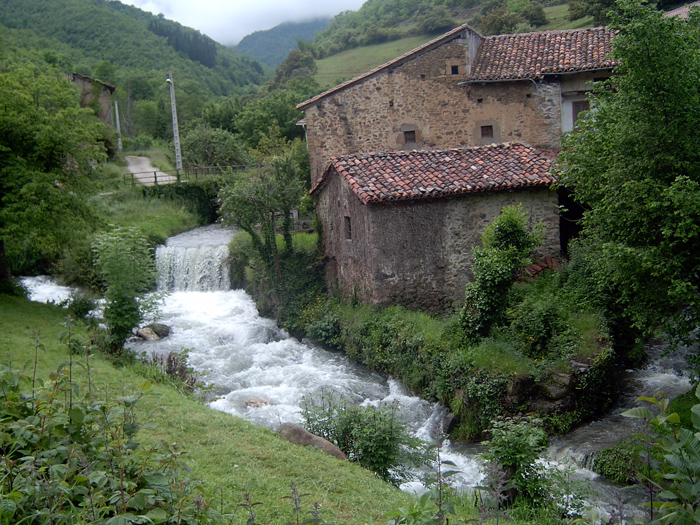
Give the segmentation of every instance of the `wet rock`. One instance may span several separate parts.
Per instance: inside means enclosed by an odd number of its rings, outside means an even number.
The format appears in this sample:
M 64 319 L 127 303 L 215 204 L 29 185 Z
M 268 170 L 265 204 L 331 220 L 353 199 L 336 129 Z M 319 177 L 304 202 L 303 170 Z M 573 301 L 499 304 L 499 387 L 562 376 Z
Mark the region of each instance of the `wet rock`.
M 156 332 L 151 328 L 147 326 L 141 328 L 136 331 L 136 336 L 144 340 L 149 341 L 153 341 L 161 339 Z
M 247 400 L 246 401 L 246 407 L 259 408 L 263 406 L 269 405 L 269 402 L 267 400 L 260 398 L 251 398 Z
M 335 445 L 325 439 L 311 433 L 299 425 L 291 423 L 283 423 L 278 430 L 279 436 L 291 443 L 306 446 L 311 446 L 319 449 L 327 454 L 342 460 L 347 460 L 347 456 Z
M 166 325 L 158 323 L 153 323 L 147 326 L 157 334 L 159 338 L 164 338 L 169 336 L 170 332 L 170 328 Z

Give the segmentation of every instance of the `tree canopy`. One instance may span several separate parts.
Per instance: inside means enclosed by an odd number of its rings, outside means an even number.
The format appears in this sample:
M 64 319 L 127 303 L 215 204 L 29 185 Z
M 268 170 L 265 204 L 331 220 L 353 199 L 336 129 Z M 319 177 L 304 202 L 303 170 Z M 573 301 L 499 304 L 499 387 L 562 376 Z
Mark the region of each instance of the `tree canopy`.
M 7 59 L 0 67 L 0 237 L 15 268 L 21 271 L 25 266 L 41 266 L 42 262 L 54 260 L 74 232 L 84 231 L 98 222 L 82 197 L 96 162 L 105 157 L 104 145 L 100 141 L 105 135 L 106 131 L 91 109 L 80 108 L 78 89 L 65 78 L 41 69 L 38 65 Z
M 575 198 L 587 206 L 583 219 L 584 228 L 579 250 L 591 269 L 595 284 L 609 296 L 609 309 L 621 316 L 642 335 L 649 335 L 660 325 L 678 338 L 687 337 L 700 322 L 700 102 L 700 12 L 693 9 L 688 19 L 664 17 L 662 12 L 637 0 L 620 0 L 617 12 L 613 14 L 612 26 L 618 33 L 613 43 L 613 57 L 619 64 L 611 80 L 597 84 L 590 103 L 594 110 L 577 123 L 577 129 L 564 138 L 559 167 L 559 183 L 574 190 Z

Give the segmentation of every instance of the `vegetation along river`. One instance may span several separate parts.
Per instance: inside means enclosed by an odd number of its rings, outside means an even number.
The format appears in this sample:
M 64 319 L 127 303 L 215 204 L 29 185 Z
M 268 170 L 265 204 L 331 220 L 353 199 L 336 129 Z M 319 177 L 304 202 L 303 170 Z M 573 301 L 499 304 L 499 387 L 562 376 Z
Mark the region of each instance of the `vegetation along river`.
M 342 353 L 326 350 L 309 341 L 292 338 L 271 320 L 259 316 L 253 299 L 242 290 L 231 290 L 225 264 L 228 242 L 233 234 L 232 230 L 213 225 L 172 237 L 156 251 L 160 290 L 167 293 L 158 320 L 171 327 L 171 335 L 163 340 L 130 342 L 133 351 L 164 354 L 186 350 L 192 367 L 202 375 L 202 379 L 213 386 L 214 397 L 209 404 L 214 408 L 272 429 L 285 422 L 302 423 L 301 405 L 303 396 L 331 389 L 365 405 L 398 403 L 405 422 L 415 435 L 429 441 L 436 440 L 441 435 L 445 408 L 406 393 L 398 382 L 349 361 Z M 568 436 L 553 440 L 546 460 L 554 467 L 564 464 L 575 464 L 577 478 L 590 480 L 597 495 L 591 498 L 604 509 L 619 491 L 635 492 L 605 482 L 586 467 L 593 452 L 620 439 L 623 434 L 633 432 L 632 421 L 618 416 L 641 395 L 652 395 L 662 389 L 670 398 L 690 389 L 689 381 L 680 374 L 680 361 L 660 358 L 661 344 L 648 346 L 657 355 L 646 370 L 628 372 L 625 378 L 626 392 L 617 408 L 605 418 L 579 429 Z M 454 444 L 446 441 L 442 449 L 442 457 L 455 463 L 459 474 L 450 480 L 459 487 L 465 489 L 478 486 L 483 476 L 479 447 Z M 41 301 L 66 299 L 70 291 L 43 278 L 29 278 L 25 280 L 33 299 Z M 419 482 L 404 485 L 405 490 L 422 490 Z

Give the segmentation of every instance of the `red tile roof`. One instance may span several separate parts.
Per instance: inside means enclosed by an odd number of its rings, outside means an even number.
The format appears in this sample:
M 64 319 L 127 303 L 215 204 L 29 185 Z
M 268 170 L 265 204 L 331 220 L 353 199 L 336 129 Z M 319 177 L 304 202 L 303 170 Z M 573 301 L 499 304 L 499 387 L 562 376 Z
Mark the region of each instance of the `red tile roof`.
M 553 74 L 591 70 L 612 69 L 617 64 L 606 57 L 612 48 L 611 44 L 614 33 L 603 27 L 589 29 L 550 31 L 481 37 L 482 41 L 470 74 L 466 81 L 501 81 L 538 78 L 545 74 Z M 327 96 L 360 82 L 386 69 L 397 66 L 421 54 L 460 36 L 465 30 L 477 33 L 467 24 L 463 24 L 443 35 L 364 74 L 354 78 L 297 105 L 297 109 L 302 110 Z
M 678 17 L 683 19 L 688 18 L 689 12 L 691 7 L 696 6 L 700 6 L 700 0 L 693 2 L 677 8 L 669 11 L 664 14 L 664 16 L 669 17 Z
M 614 32 L 602 27 L 589 29 L 558 31 L 550 31 L 490 36 L 484 39 L 476 56 L 469 81 L 486 81 L 503 80 L 530 79 L 540 78 L 546 74 L 553 74 L 605 69 L 612 69 L 617 64 L 608 57 L 611 50 Z
M 312 194 L 318 190 L 333 172 L 338 173 L 364 204 L 392 201 L 416 200 L 533 187 L 548 187 L 557 181 L 551 173 L 552 156 L 548 153 L 522 144 L 503 143 L 477 147 L 445 150 L 415 151 L 403 151 L 384 153 L 361 153 L 332 158 L 328 168 L 312 189 Z

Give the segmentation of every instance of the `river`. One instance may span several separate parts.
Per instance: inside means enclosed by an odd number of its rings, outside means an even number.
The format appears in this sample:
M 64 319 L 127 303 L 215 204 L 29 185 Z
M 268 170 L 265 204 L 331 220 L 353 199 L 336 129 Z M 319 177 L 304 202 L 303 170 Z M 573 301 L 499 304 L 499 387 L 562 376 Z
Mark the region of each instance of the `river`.
M 131 341 L 128 346 L 134 351 L 164 354 L 187 350 L 190 365 L 213 387 L 214 396 L 210 403 L 213 408 L 272 429 L 284 422 L 302 422 L 301 401 L 304 396 L 332 390 L 347 396 L 364 405 L 399 404 L 406 423 L 415 435 L 432 442 L 441 435 L 445 408 L 405 392 L 397 381 L 351 362 L 340 352 L 330 351 L 305 340 L 301 341 L 291 337 L 272 320 L 260 317 L 253 300 L 242 290 L 231 290 L 225 263 L 227 255 L 226 246 L 234 231 L 213 225 L 172 237 L 156 251 L 160 290 L 167 292 L 158 320 L 171 327 L 171 336 L 159 341 Z M 605 418 L 580 428 L 568 436 L 552 440 L 546 460 L 551 466 L 575 464 L 577 478 L 592 481 L 595 495 L 590 500 L 604 510 L 619 492 L 640 496 L 634 489 L 621 488 L 607 482 L 586 468 L 593 452 L 636 430 L 632 421 L 619 415 L 641 395 L 652 395 L 662 389 L 670 398 L 690 389 L 688 379 L 681 374 L 682 362 L 677 359 L 661 358 L 663 346 L 658 342 L 647 349 L 653 354 L 648 369 L 628 372 L 621 378 L 624 393 L 615 409 Z M 454 444 L 447 440 L 443 446 L 441 456 L 455 463 L 459 474 L 450 480 L 459 488 L 468 489 L 477 486 L 483 478 L 482 463 L 479 447 Z M 32 293 L 32 299 L 60 301 L 69 296 L 70 290 L 44 278 L 29 278 L 24 281 Z M 423 486 L 417 481 L 403 486 L 405 490 L 420 492 Z

